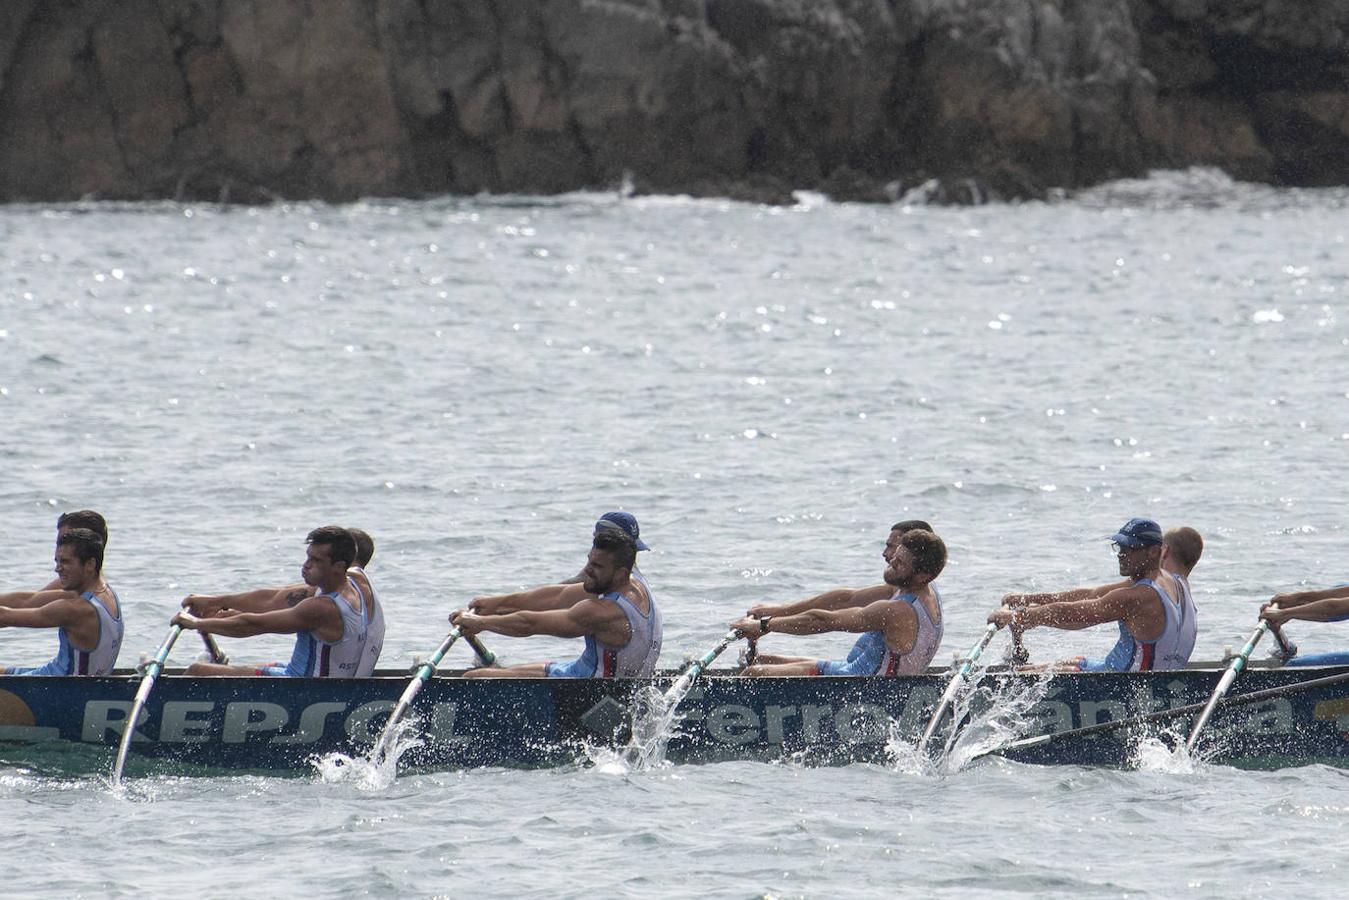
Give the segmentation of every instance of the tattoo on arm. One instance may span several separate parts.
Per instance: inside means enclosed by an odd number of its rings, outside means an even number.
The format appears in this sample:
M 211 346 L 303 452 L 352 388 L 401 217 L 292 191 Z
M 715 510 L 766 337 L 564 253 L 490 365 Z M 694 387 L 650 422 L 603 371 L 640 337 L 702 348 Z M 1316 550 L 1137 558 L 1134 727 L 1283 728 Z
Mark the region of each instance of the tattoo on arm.
M 309 591 L 297 588 L 287 593 L 285 598 L 288 606 L 293 607 L 311 595 Z

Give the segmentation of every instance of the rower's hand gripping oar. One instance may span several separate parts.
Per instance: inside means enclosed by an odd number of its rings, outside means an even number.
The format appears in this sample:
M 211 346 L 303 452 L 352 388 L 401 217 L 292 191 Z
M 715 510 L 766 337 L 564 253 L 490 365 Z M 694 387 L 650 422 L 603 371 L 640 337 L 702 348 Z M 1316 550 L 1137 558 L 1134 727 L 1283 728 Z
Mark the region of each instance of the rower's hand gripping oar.
M 1202 711 L 1197 718 L 1185 743 L 1187 753 L 1192 750 L 1198 739 L 1199 734 L 1210 718 L 1216 706 L 1245 667 L 1257 643 L 1270 628 L 1270 623 L 1262 620 L 1237 655 L 1231 660 Z
M 456 624 L 447 634 L 429 660 L 420 664 L 389 716 L 382 731 L 373 748 L 370 758 L 377 761 L 383 758 L 393 737 L 396 725 L 422 688 L 436 672 L 441 661 L 452 646 L 461 636 L 461 629 Z
M 989 623 L 983 635 L 961 662 L 959 667 L 950 680 L 928 724 L 917 745 L 917 753 L 924 754 L 931 739 L 947 710 L 951 705 L 974 665 L 999 629 L 998 625 Z
M 112 774 L 112 781 L 114 785 L 120 784 L 126 759 L 128 755 L 140 714 L 147 701 L 156 679 L 162 669 L 170 650 L 182 630 L 182 626 L 175 622 L 157 651 L 155 657 L 145 665 L 144 674 L 123 730 Z
M 726 633 L 717 645 L 697 659 L 691 660 L 688 666 L 680 675 L 665 695 L 666 699 L 681 699 L 694 680 L 730 645 L 742 637 L 737 630 L 733 629 Z

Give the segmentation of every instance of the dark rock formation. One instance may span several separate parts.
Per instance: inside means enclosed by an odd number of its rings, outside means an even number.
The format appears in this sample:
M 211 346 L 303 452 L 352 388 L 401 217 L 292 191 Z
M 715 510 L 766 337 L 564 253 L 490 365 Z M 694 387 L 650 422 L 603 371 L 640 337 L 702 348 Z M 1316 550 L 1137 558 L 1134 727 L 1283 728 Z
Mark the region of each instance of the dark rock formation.
M 687 192 L 780 202 L 795 188 L 821 189 L 839 198 L 882 201 L 916 193 L 938 201 L 1030 197 L 1168 166 L 1215 165 L 1240 178 L 1296 185 L 1349 184 L 1349 0 L 322 0 L 6 0 L 0 7 L 0 200 L 66 200 L 84 196 L 259 201 L 280 197 L 420 196 L 451 192 L 548 192 L 629 184 L 638 191 Z

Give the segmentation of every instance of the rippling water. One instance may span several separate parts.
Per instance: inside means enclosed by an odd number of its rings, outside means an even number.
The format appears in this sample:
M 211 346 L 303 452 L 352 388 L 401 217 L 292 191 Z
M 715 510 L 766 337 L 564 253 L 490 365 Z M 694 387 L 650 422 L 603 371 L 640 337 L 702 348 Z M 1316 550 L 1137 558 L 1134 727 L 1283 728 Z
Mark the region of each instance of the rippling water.
M 967 649 L 1004 591 L 1095 582 L 1115 574 L 1105 537 L 1133 514 L 1200 529 L 1209 546 L 1193 580 L 1202 611 L 1198 656 L 1213 657 L 1251 631 L 1259 601 L 1280 589 L 1346 580 L 1342 477 L 1349 442 L 1348 191 L 1274 191 L 1195 171 L 1112 185 L 1061 203 L 955 209 L 834 205 L 806 196 L 795 208 L 601 195 L 234 209 L 153 205 L 0 208 L 0 547 L 0 590 L 36 586 L 48 579 L 55 514 L 93 506 L 111 520 L 108 575 L 127 603 L 127 662 L 156 646 L 181 595 L 295 578 L 307 529 L 330 520 L 366 527 L 379 543 L 372 570 L 390 607 L 385 662 L 400 665 L 437 644 L 447 612 L 470 597 L 574 574 L 599 512 L 632 509 L 654 549 L 642 559 L 666 612 L 668 661 L 707 649 L 749 602 L 877 581 L 885 529 L 897 518 L 927 517 L 949 541 L 947 653 Z M 123 796 L 96 779 L 0 766 L 0 813 L 16 827 L 6 890 L 22 894 L 256 893 L 375 894 L 730 896 L 1073 894 L 1338 895 L 1341 878 L 1328 847 L 1349 822 L 1346 774 L 1319 766 L 1256 774 L 1144 752 L 1136 770 L 1046 769 L 989 761 L 939 776 L 901 765 L 819 769 L 753 764 L 638 768 L 609 761 L 579 768 L 358 777 L 138 777 Z M 1036 659 L 1104 650 L 1114 638 L 1101 630 L 1028 636 Z M 30 663 L 51 655 L 50 636 L 0 631 L 0 661 Z M 565 642 L 496 640 L 507 660 L 546 659 L 569 651 Z M 1341 647 L 1349 637 L 1332 626 L 1293 628 L 1303 651 Z M 258 639 L 229 648 L 239 660 L 284 656 L 286 640 Z M 847 638 L 777 639 L 785 651 L 841 653 Z

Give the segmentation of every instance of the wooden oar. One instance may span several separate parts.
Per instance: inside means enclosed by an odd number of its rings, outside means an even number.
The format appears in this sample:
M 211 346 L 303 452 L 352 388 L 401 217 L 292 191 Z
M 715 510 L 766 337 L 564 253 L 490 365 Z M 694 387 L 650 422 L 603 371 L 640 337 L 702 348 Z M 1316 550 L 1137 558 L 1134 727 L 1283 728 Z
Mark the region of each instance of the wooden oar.
M 1192 750 L 1202 729 L 1206 725 L 1216 706 L 1245 667 L 1256 645 L 1269 629 L 1269 622 L 1261 621 L 1240 651 L 1231 661 L 1218 682 L 1205 707 L 1197 718 L 1185 743 L 1187 753 Z
M 382 759 L 394 734 L 396 725 L 427 681 L 434 675 L 441 661 L 452 646 L 462 636 L 458 625 L 452 627 L 430 658 L 419 666 L 391 713 L 372 751 L 370 758 L 374 760 Z
M 491 667 L 497 664 L 497 658 L 496 654 L 486 647 L 481 640 L 476 634 L 468 634 L 463 637 L 473 650 L 482 667 Z
M 112 781 L 114 785 L 120 784 L 124 767 L 131 745 L 139 716 L 147 701 L 156 679 L 162 668 L 170 650 L 182 630 L 182 626 L 175 623 L 171 627 L 153 659 L 148 662 L 121 737 L 112 775 Z
M 1271 625 L 1271 632 L 1280 646 L 1276 656 L 1285 663 L 1289 660 L 1293 659 L 1297 654 L 1298 650 L 1297 646 L 1282 632 L 1281 626 L 1275 625 Z
M 198 632 L 213 663 L 224 665 L 229 663 L 228 657 L 219 647 L 212 634 L 205 632 Z
M 991 755 L 1000 755 L 1017 750 L 1074 739 L 1182 716 L 1201 711 L 1207 704 L 1197 703 L 1123 719 L 1110 721 L 1065 731 L 1015 740 L 975 754 L 970 758 L 970 762 Z M 1278 687 L 1265 689 L 1220 700 L 1217 705 L 1224 708 L 1243 706 L 1286 695 L 1342 683 L 1349 681 L 1349 671 Z
M 666 700 L 676 700 L 682 698 L 693 681 L 732 643 L 742 637 L 736 630 L 732 629 L 726 633 L 718 644 L 700 657 L 691 661 L 686 669 L 676 680 L 672 686 L 664 695 Z
M 930 720 L 917 745 L 917 753 L 924 754 L 931 739 L 947 710 L 950 707 L 972 668 L 999 629 L 997 625 L 990 623 L 980 639 L 963 659 L 959 667 L 951 678 Z

